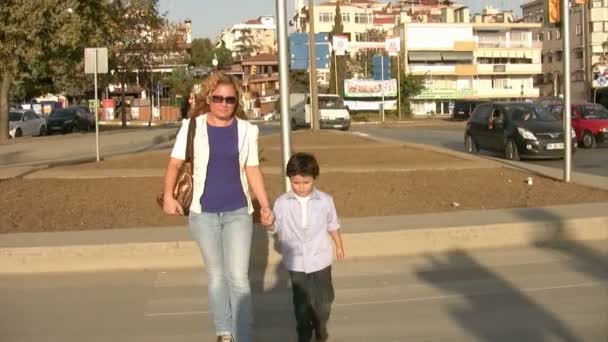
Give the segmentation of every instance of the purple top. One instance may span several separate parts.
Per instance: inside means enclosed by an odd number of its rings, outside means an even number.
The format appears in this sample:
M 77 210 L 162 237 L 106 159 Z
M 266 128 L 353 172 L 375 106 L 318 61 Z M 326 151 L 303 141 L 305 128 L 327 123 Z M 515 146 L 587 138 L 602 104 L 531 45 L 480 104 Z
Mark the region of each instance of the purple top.
M 238 129 L 236 118 L 229 126 L 223 127 L 218 127 L 207 124 L 208 140 L 210 148 L 209 160 L 207 170 L 204 192 L 200 200 L 203 212 L 209 212 L 216 213 L 236 210 L 247 206 L 247 200 L 242 187 L 240 176 L 239 154 L 238 145 Z

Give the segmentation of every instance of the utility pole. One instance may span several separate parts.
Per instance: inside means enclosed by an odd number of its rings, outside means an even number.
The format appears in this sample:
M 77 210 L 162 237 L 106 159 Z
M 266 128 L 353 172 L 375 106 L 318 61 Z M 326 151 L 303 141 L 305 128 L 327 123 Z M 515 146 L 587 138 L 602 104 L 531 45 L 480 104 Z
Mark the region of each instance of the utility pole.
M 571 126 L 571 70 L 570 63 L 571 59 L 570 46 L 570 29 L 569 6 L 569 0 L 562 0 L 562 9 L 561 22 L 563 30 L 563 46 L 564 56 L 563 61 L 564 69 L 564 116 L 563 120 L 564 128 L 564 164 L 563 181 L 567 183 L 571 181 L 571 153 L 572 149 Z
M 291 139 L 289 91 L 289 64 L 288 49 L 287 26 L 287 13 L 286 0 L 276 0 L 277 20 L 277 32 L 279 55 L 279 74 L 280 80 L 279 84 L 280 92 L 281 129 L 282 160 L 283 164 L 282 170 L 284 183 L 284 190 L 287 192 L 291 190 L 290 182 L 286 174 L 286 166 L 288 161 L 291 156 Z
M 320 128 L 318 108 L 318 86 L 317 81 L 316 58 L 316 47 L 314 23 L 315 19 L 314 12 L 314 0 L 309 0 L 308 3 L 309 10 L 308 14 L 309 28 L 309 64 L 310 86 L 310 102 L 311 128 L 314 132 Z

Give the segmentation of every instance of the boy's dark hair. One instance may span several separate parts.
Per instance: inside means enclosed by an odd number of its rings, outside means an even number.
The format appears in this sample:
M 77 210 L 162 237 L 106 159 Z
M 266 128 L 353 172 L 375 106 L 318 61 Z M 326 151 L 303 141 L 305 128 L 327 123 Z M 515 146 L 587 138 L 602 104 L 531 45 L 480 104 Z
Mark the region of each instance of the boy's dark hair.
M 304 176 L 310 176 L 314 179 L 318 178 L 319 172 L 319 166 L 316 159 L 313 154 L 300 152 L 301 153 L 296 153 L 290 157 L 286 167 L 286 173 L 288 177 L 292 177 L 297 175 Z

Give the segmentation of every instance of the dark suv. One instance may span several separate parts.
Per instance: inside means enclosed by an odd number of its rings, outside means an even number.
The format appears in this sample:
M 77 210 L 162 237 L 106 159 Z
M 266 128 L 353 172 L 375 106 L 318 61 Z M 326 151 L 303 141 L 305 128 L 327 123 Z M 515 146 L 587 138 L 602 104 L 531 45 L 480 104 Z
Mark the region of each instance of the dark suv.
M 88 112 L 82 107 L 67 107 L 69 108 L 55 109 L 53 111 L 47 120 L 48 130 L 49 134 L 59 131 L 60 132 L 65 133 L 81 131 L 89 131 L 95 128 L 95 124 L 94 117 L 90 111 Z
M 522 158 L 564 158 L 564 134 L 561 122 L 540 105 L 531 103 L 513 102 L 489 103 L 479 105 L 474 111 L 466 126 L 465 135 L 465 150 L 470 153 L 476 153 L 480 150 L 486 150 L 503 153 L 506 159 L 515 160 Z M 573 152 L 576 146 L 576 136 L 572 130 L 569 135 L 572 141 Z

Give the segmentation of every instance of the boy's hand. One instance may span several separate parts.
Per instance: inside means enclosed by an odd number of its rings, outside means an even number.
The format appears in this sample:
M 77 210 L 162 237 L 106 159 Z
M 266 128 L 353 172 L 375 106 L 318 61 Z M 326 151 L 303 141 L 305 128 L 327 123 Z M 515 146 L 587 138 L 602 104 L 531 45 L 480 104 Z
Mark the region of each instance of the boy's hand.
M 260 209 L 260 218 L 262 225 L 267 226 L 271 226 L 274 222 L 274 217 L 273 213 L 271 209 L 267 207 L 264 207 Z
M 341 247 L 336 249 L 336 256 L 337 260 L 343 260 L 345 257 L 344 249 Z

